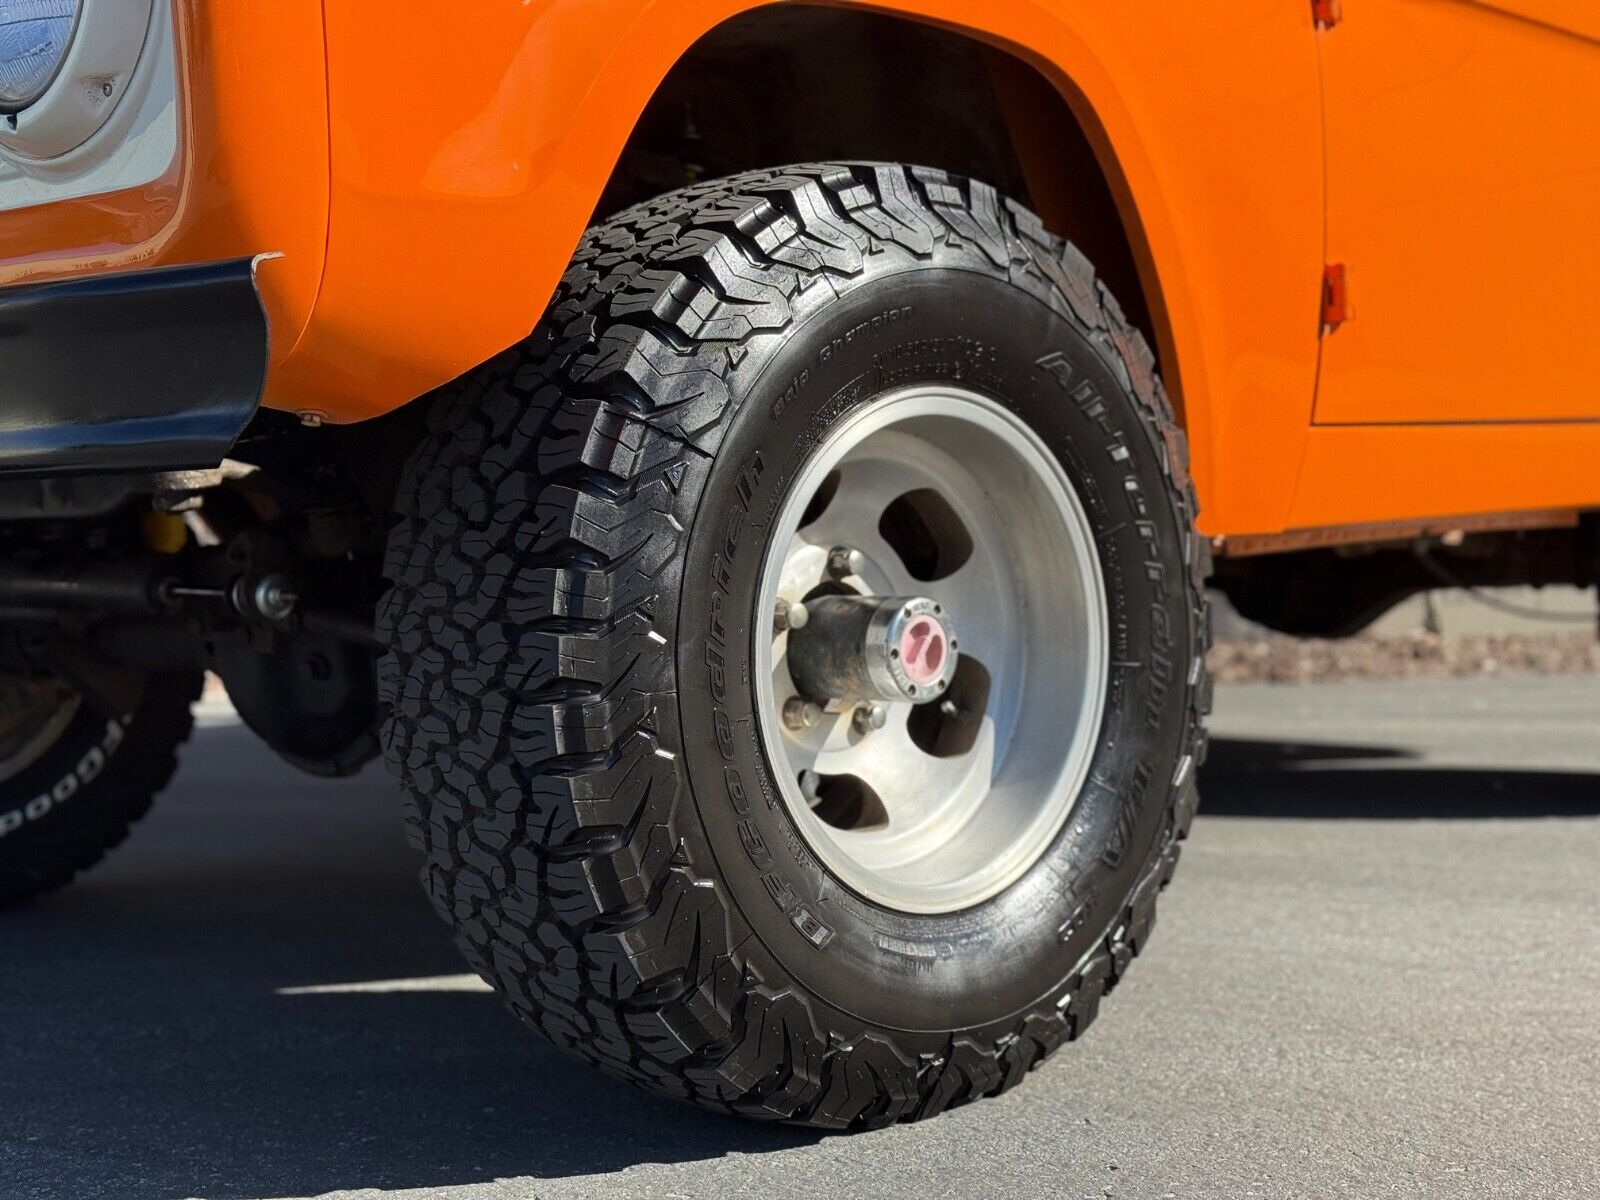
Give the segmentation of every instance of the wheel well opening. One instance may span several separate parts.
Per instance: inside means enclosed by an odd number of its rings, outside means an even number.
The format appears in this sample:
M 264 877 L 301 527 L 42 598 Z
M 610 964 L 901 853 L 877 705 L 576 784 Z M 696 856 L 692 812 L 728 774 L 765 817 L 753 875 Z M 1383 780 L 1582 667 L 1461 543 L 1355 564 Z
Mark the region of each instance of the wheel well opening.
M 1090 259 L 1133 323 L 1159 345 L 1124 216 L 1083 124 L 1058 89 L 1029 62 L 965 35 L 897 16 L 833 8 L 788 5 L 756 9 L 730 19 L 707 33 L 675 64 L 642 113 L 597 206 L 595 220 L 689 183 L 743 171 L 806 161 L 881 160 L 932 166 L 982 180 L 1035 209 L 1053 231 L 1073 241 Z

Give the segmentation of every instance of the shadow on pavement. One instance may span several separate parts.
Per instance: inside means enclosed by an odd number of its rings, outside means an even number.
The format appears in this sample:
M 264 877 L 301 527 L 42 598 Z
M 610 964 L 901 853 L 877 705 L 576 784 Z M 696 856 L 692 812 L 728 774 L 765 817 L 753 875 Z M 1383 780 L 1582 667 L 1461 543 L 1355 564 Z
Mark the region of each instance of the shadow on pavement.
M 1262 741 L 1215 738 L 1201 774 L 1202 817 L 1270 817 L 1336 819 L 1462 819 L 1563 817 L 1600 815 L 1600 774 L 1466 767 L 1404 766 L 1415 754 L 1390 747 Z
M 398 797 L 376 769 L 342 784 L 308 780 L 279 765 L 235 727 L 198 731 L 173 790 L 113 858 L 61 895 L 0 917 L 0 1193 L 6 1200 L 304 1196 L 342 1189 L 450 1187 L 513 1177 L 553 1178 L 619 1171 L 633 1165 L 766 1152 L 817 1140 L 803 1131 L 715 1116 L 637 1092 L 566 1056 L 526 1030 L 490 995 L 452 982 L 465 968 L 415 881 L 413 856 L 399 835 Z M 284 995 L 283 988 L 437 978 L 431 990 Z
M 769 1153 L 815 1141 L 802 1131 L 719 1118 L 616 1084 L 526 1032 L 490 995 L 460 985 L 461 962 L 414 880 L 414 855 L 403 843 L 393 785 L 375 768 L 353 781 L 318 781 L 293 773 L 236 726 L 199 730 L 174 786 L 123 849 L 64 894 L 0 918 L 0 1193 L 6 1200 L 304 1196 L 345 1189 L 457 1187 L 507 1178 L 555 1179 L 623 1171 L 631 1166 Z M 1567 816 L 1600 812 L 1600 775 L 1407 767 L 1392 749 L 1219 740 L 1204 774 L 1204 816 L 1387 817 Z M 410 979 L 416 990 L 346 990 L 340 985 Z

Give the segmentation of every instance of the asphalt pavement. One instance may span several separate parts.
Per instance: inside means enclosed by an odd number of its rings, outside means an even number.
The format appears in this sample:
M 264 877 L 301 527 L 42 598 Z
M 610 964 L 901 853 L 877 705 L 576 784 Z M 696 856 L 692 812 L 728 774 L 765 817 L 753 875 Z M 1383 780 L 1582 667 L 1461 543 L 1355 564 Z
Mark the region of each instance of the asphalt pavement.
M 210 711 L 171 790 L 114 857 L 61 896 L 0 918 L 0 1199 L 159 1200 L 321 1196 L 504 1200 L 618 1197 L 1340 1197 L 1585 1197 L 1600 1194 L 1600 678 L 1569 677 L 1223 689 L 1201 813 L 1151 946 L 1086 1036 L 1007 1095 L 924 1123 L 858 1136 L 827 1136 L 724 1119 L 634 1093 L 540 1043 L 468 977 L 415 883 L 391 785 L 378 769 L 343 783 L 311 780 L 278 763 L 222 711 Z

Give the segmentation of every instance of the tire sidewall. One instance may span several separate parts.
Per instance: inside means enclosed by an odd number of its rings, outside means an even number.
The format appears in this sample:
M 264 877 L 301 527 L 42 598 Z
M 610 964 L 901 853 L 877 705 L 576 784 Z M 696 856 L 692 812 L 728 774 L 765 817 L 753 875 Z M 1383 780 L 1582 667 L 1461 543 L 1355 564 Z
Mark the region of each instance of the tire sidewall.
M 679 503 L 690 531 L 683 566 L 676 650 L 681 747 L 696 821 L 683 823 L 694 854 L 707 856 L 750 932 L 744 951 L 769 983 L 793 979 L 849 1024 L 929 1034 L 994 1026 L 1067 990 L 1077 965 L 1109 931 L 1170 823 L 1170 798 L 1187 730 L 1184 677 L 1192 654 L 1184 544 L 1151 415 L 1140 410 L 1101 335 L 1085 330 L 1047 289 L 963 262 L 872 265 L 855 283 L 797 307 L 801 315 L 783 338 L 772 338 L 727 375 L 733 407 L 715 460 L 689 473 Z M 1108 598 L 1112 667 L 1100 737 L 1085 785 L 1061 834 L 1018 882 L 984 904 L 951 914 L 911 915 L 891 911 L 851 893 L 818 861 L 787 811 L 761 738 L 752 668 L 757 599 L 770 531 L 791 485 L 831 428 L 885 392 L 920 383 L 956 385 L 982 394 L 1023 419 L 1061 460 L 1095 531 Z
M 48 840 L 63 827 L 71 827 L 75 834 L 100 821 L 110 826 L 127 817 L 102 811 L 94 802 L 95 784 L 106 776 L 122 754 L 137 712 L 112 715 L 85 697 L 71 721 L 39 758 L 0 786 L 0 862 L 26 850 L 35 840 Z

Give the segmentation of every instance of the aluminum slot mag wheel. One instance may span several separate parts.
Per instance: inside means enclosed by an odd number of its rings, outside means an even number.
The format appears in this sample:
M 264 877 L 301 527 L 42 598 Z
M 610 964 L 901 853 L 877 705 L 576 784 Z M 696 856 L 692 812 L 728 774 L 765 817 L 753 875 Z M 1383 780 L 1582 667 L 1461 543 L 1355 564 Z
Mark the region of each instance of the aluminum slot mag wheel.
M 774 523 L 760 609 L 775 614 L 770 634 L 758 629 L 755 652 L 763 739 L 788 809 L 813 850 L 845 884 L 867 899 L 907 913 L 949 912 L 976 905 L 1002 891 L 1030 868 L 1063 827 L 1085 777 L 1099 731 L 1109 667 L 1105 589 L 1089 522 L 1059 462 L 1020 419 L 991 400 L 960 388 L 919 386 L 883 396 L 833 432 L 799 475 Z M 868 679 L 872 657 L 904 666 L 899 679 Z

